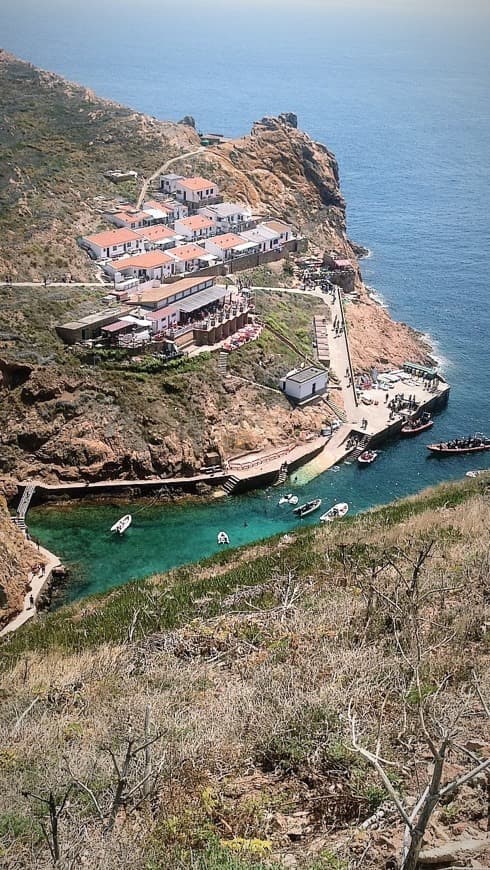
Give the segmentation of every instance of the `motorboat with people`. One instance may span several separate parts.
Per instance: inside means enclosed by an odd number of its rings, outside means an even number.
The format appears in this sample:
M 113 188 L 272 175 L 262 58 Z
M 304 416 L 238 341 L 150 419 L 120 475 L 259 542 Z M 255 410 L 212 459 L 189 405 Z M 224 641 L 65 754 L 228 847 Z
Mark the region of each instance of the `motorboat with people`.
M 458 438 L 436 444 L 427 445 L 427 449 L 436 455 L 458 455 L 475 453 L 490 450 L 490 438 L 480 433 L 476 433 L 475 435 Z
M 357 460 L 360 465 L 367 465 L 371 464 L 375 461 L 378 456 L 378 452 L 370 450 L 367 450 L 360 454 Z
M 421 416 L 415 419 L 407 420 L 401 429 L 401 434 L 406 437 L 415 436 L 427 430 L 433 426 L 434 422 L 428 412 L 424 412 Z
M 469 478 L 476 478 L 480 476 L 485 473 L 486 469 L 481 469 L 479 470 L 473 470 L 466 472 L 466 476 Z
M 224 531 L 220 531 L 217 536 L 217 543 L 220 545 L 226 545 L 230 544 L 230 540 L 228 534 Z
M 297 505 L 299 500 L 297 496 L 292 493 L 289 493 L 281 497 L 279 501 L 279 505 L 289 504 L 292 505 Z
M 124 532 L 128 529 L 132 522 L 132 516 L 128 514 L 119 519 L 111 528 L 111 532 L 114 532 L 120 535 L 124 534 Z
M 318 498 L 306 503 L 294 509 L 294 513 L 300 518 L 302 518 L 309 515 L 315 511 L 318 510 L 322 503 L 322 499 Z
M 349 509 L 349 505 L 346 503 L 338 503 L 333 506 L 326 512 L 320 516 L 320 522 L 331 522 L 340 519 L 346 515 Z

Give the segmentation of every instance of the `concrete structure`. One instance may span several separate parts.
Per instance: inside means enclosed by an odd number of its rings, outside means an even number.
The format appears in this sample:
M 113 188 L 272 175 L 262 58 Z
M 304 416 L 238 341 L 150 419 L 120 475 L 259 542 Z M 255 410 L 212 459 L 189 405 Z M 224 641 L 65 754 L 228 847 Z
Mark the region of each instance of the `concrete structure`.
M 233 233 L 218 235 L 206 240 L 205 245 L 206 250 L 215 256 L 224 261 L 241 254 L 254 253 L 258 250 L 255 245 L 241 236 Z
M 210 218 L 219 233 L 238 233 L 247 228 L 251 222 L 252 216 L 251 209 L 247 206 L 234 203 L 224 202 L 213 205 L 209 205 L 198 209 L 198 213 Z
M 186 241 L 197 242 L 207 238 L 215 233 L 215 225 L 211 219 L 202 214 L 199 214 L 174 221 L 174 226 L 175 232 L 185 237 Z
M 144 239 L 134 231 L 128 228 L 122 228 L 114 230 L 108 230 L 89 236 L 83 237 L 80 241 L 81 247 L 88 249 L 92 252 L 97 260 L 108 258 L 112 259 L 127 253 L 136 253 L 144 250 Z
M 328 379 L 328 371 L 311 366 L 306 368 L 289 372 L 281 381 L 281 389 L 290 400 L 297 404 L 307 401 L 318 395 L 322 395 L 326 390 Z
M 169 173 L 160 176 L 160 189 L 166 194 L 170 195 L 174 195 L 179 188 L 180 182 L 184 177 L 181 175 L 173 173 Z
M 214 279 L 211 277 L 188 278 L 158 287 L 140 292 L 129 301 L 133 304 L 138 305 L 146 309 L 155 311 L 172 306 L 178 310 L 177 303 L 196 293 L 214 286 Z
M 101 334 L 102 327 L 112 324 L 131 313 L 131 309 L 127 306 L 114 306 L 103 311 L 97 312 L 86 317 L 57 326 L 56 331 L 62 340 L 67 344 L 72 345 L 78 342 L 98 338 Z

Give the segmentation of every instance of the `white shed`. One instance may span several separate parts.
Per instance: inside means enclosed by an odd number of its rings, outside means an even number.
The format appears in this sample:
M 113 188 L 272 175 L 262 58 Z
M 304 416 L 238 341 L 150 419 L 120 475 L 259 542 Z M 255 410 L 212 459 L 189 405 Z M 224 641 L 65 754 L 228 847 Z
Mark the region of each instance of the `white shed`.
M 328 372 L 325 370 L 311 366 L 311 367 L 290 371 L 281 381 L 281 387 L 286 396 L 296 403 L 301 403 L 306 401 L 317 395 L 321 395 L 326 391 L 328 380 Z

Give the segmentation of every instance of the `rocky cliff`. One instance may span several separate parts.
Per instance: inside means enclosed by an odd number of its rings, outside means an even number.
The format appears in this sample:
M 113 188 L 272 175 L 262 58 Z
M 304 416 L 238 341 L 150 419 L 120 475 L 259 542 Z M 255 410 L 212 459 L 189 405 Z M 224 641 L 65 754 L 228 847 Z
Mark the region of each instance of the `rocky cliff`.
M 397 364 L 408 358 L 421 359 L 427 354 L 412 330 L 392 322 L 387 312 L 368 299 L 356 258 L 357 247 L 349 241 L 346 230 L 345 203 L 340 190 L 338 166 L 333 153 L 298 128 L 296 115 L 286 114 L 256 122 L 248 136 L 184 157 L 199 141 L 190 117 L 178 124 L 160 122 L 98 98 L 85 89 L 0 52 L 0 157 L 7 168 L 0 183 L 0 267 L 19 280 L 68 271 L 77 278 L 89 275 L 94 267 L 75 242 L 82 231 L 95 230 L 104 210 L 120 195 L 135 196 L 137 191 L 117 188 L 103 176 L 111 168 L 134 169 L 147 177 L 170 157 L 181 155 L 172 169 L 215 177 L 227 198 L 249 202 L 257 214 L 274 215 L 290 222 L 308 238 L 313 251 L 348 257 L 354 265 L 360 302 L 347 308 L 355 364 L 361 369 L 388 361 Z M 213 358 L 170 372 L 75 356 L 65 352 L 55 333 L 55 324 L 100 308 L 103 290 L 82 290 L 4 288 L 0 319 L 0 475 L 21 480 L 28 475 L 56 480 L 150 477 L 155 474 L 190 474 L 201 466 L 209 450 L 228 455 L 245 450 L 275 446 L 310 428 L 317 431 L 326 414 L 322 411 L 292 412 L 284 398 L 262 387 L 276 387 L 279 376 L 302 360 L 268 335 L 232 358 L 232 369 L 250 380 L 222 381 Z M 267 299 L 264 313 L 312 354 L 310 328 L 316 303 L 288 295 L 287 300 Z
M 25 542 L 24 535 L 12 524 L 4 497 L 0 494 L 0 628 L 22 609 L 24 599 L 28 586 L 28 573 L 37 561 L 35 550 Z

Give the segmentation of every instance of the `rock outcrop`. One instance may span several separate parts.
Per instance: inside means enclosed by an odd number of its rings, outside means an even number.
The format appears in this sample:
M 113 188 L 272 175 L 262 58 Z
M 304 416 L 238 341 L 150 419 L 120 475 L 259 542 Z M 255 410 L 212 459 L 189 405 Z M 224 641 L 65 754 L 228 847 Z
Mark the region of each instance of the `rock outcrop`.
M 22 534 L 11 521 L 7 508 L 5 498 L 0 494 L 0 628 L 9 622 L 22 608 L 25 595 L 28 590 L 28 576 L 29 572 L 37 561 L 35 550 L 27 544 Z

